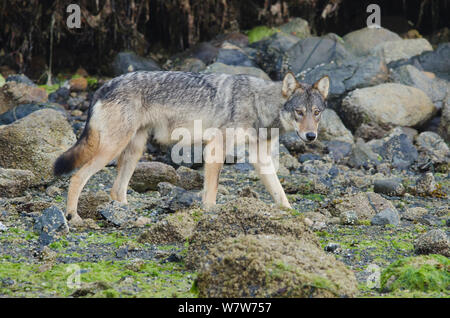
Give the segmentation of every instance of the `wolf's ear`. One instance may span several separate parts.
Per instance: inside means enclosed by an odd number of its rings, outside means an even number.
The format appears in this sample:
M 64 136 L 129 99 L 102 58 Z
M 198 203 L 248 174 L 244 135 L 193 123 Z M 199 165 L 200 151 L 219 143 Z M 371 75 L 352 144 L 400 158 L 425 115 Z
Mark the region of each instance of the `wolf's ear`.
M 292 72 L 288 72 L 284 77 L 282 84 L 282 93 L 284 97 L 289 97 L 294 91 L 294 90 L 300 86 Z
M 318 90 L 325 100 L 327 98 L 329 91 L 330 81 L 329 83 L 329 78 L 328 76 L 324 76 L 314 84 L 313 83 L 313 88 Z

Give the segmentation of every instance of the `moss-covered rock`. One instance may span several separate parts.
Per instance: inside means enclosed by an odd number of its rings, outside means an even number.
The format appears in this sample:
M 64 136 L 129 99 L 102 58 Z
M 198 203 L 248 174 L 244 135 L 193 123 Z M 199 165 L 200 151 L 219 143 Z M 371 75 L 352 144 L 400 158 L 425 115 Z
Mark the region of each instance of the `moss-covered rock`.
M 400 290 L 420 291 L 427 292 L 435 291 L 440 292 L 449 292 L 450 280 L 450 261 L 446 256 L 432 254 L 432 255 L 405 258 L 397 260 L 385 269 L 381 275 L 381 287 L 382 291 L 392 292 Z
M 331 201 L 327 208 L 333 216 L 339 216 L 343 213 L 347 211 L 351 210 L 355 211 L 359 220 L 366 220 L 370 219 L 380 212 L 386 209 L 390 209 L 395 210 L 395 208 L 391 202 L 385 199 L 377 193 L 369 192 L 362 192 L 355 194 L 347 195 L 339 199 L 335 199 Z
M 201 267 L 196 284 L 200 297 L 309 297 L 348 297 L 355 296 L 357 292 L 357 283 L 353 272 L 332 256 L 328 255 L 313 242 L 303 239 L 297 240 L 291 236 L 283 237 L 276 235 L 242 235 L 232 238 L 228 238 L 213 247 Z
M 5 168 L 29 170 L 34 173 L 33 184 L 45 184 L 53 180 L 53 164 L 56 158 L 76 142 L 76 139 L 71 126 L 65 117 L 61 112 L 50 109 L 44 109 L 32 113 L 24 118 L 20 119 L 9 125 L 3 126 L 0 130 L 0 166 Z
M 291 236 L 297 239 L 302 238 L 315 246 L 319 246 L 319 242 L 315 235 L 304 222 L 302 216 L 295 215 L 290 211 L 285 211 L 269 205 L 255 198 L 242 197 L 217 206 L 217 213 L 210 213 L 201 218 L 195 228 L 194 233 L 191 237 L 186 260 L 187 266 L 191 268 L 198 268 L 200 265 L 204 256 L 208 254 L 209 249 L 221 241 L 229 237 L 236 237 L 242 234 L 274 234 L 286 236 Z
M 198 208 L 197 210 L 191 209 L 193 210 L 183 210 L 169 215 L 164 219 L 160 221 L 147 230 L 142 233 L 138 239 L 139 242 L 144 243 L 146 242 L 154 244 L 184 243 L 192 234 L 196 221 L 202 212 Z
M 107 203 L 112 200 L 109 195 L 104 191 L 92 192 L 90 191 L 86 193 L 83 193 L 80 197 L 78 205 L 78 213 L 83 219 L 87 218 L 96 219 L 102 219 L 101 215 L 97 213 L 97 208 L 101 205 Z

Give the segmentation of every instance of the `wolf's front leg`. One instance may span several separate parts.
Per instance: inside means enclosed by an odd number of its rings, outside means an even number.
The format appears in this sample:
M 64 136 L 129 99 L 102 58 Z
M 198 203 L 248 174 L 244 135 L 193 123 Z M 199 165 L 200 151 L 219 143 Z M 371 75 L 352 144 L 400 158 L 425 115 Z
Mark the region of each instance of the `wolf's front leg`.
M 271 195 L 273 199 L 276 203 L 282 207 L 288 208 L 292 208 L 289 202 L 283 189 L 276 173 L 274 165 L 271 156 L 267 156 L 263 162 L 258 155 L 258 161 L 252 164 L 254 167 L 260 178 L 267 190 Z
M 205 149 L 205 155 L 204 159 L 205 161 L 204 172 L 205 170 L 204 183 L 203 196 L 202 200 L 204 207 L 209 208 L 216 204 L 216 200 L 218 188 L 219 177 L 221 169 L 223 165 L 224 161 L 223 141 L 218 138 L 215 138 L 209 142 Z

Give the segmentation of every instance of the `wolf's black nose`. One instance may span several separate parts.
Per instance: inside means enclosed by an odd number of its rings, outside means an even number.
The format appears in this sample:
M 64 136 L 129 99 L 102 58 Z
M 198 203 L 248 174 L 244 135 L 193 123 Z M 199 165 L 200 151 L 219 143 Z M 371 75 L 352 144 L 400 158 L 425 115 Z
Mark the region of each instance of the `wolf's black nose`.
M 316 134 L 313 132 L 310 132 L 306 133 L 306 138 L 310 141 L 312 141 L 316 139 Z

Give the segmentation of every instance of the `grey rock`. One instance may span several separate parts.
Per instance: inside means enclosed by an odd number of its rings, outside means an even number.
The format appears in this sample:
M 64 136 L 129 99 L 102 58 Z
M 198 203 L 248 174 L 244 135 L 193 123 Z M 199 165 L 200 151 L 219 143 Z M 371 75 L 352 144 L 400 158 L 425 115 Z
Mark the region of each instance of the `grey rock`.
M 450 93 L 449 93 L 443 105 L 442 110 L 442 114 L 440 124 L 438 128 L 438 131 L 441 136 L 448 142 L 450 142 Z
M 159 162 L 140 162 L 137 166 L 133 175 L 130 181 L 130 187 L 134 190 L 138 192 L 145 192 L 151 190 L 157 190 L 158 183 L 163 182 L 169 182 L 173 184 L 177 184 L 179 182 L 180 178 L 173 167 L 163 163 Z
M 187 167 L 181 166 L 176 170 L 176 172 L 179 177 L 179 182 L 178 180 L 177 186 L 181 187 L 187 190 L 201 190 L 203 187 L 204 177 L 196 170 L 191 169 Z
M 399 214 L 396 209 L 389 208 L 383 210 L 372 218 L 371 220 L 371 224 L 374 225 L 391 225 L 398 226 L 400 222 L 400 218 Z
M 419 152 L 423 152 L 432 162 L 436 164 L 445 163 L 450 163 L 450 151 L 449 147 L 443 139 L 437 134 L 433 132 L 427 131 L 419 134 L 416 138 L 416 142 Z
M 349 161 L 349 165 L 357 168 L 362 167 L 367 168 L 371 165 L 377 166 L 383 160 L 380 156 L 373 151 L 369 145 L 361 140 L 357 140 L 356 144 L 353 146 L 352 151 L 350 155 Z
M 44 109 L 52 109 L 60 112 L 65 115 L 66 113 L 65 109 L 58 104 L 50 103 L 33 103 L 29 104 L 23 104 L 19 105 L 0 115 L 0 125 L 7 125 L 12 123 L 36 111 Z
M 349 128 L 355 130 L 363 124 L 377 125 L 381 128 L 387 131 L 394 126 L 403 126 L 412 127 L 419 126 L 431 118 L 435 113 L 437 109 L 427 95 L 421 90 L 413 87 L 395 83 L 384 83 L 372 87 L 368 87 L 354 90 L 347 95 L 342 102 L 341 109 L 339 114 Z
M 321 120 L 319 124 L 318 135 L 319 140 L 336 140 L 346 142 L 351 144 L 354 142 L 352 133 L 344 125 L 339 117 L 334 110 L 330 109 L 325 109 L 321 116 Z
M 206 73 L 221 73 L 235 75 L 243 74 L 261 78 L 266 80 L 270 80 L 269 76 L 262 70 L 256 67 L 240 66 L 227 65 L 222 63 L 217 62 L 208 66 L 203 72 Z
M 337 253 L 341 250 L 341 248 L 340 244 L 336 243 L 328 243 L 325 247 L 324 249 L 326 252 Z
M 216 61 L 216 63 L 220 63 L 233 66 L 237 66 L 256 67 L 256 64 L 245 54 L 240 50 L 234 49 L 220 49 L 217 56 Z
M 14 82 L 21 83 L 25 84 L 29 86 L 37 86 L 33 81 L 29 79 L 26 75 L 22 74 L 13 74 L 15 75 L 10 75 L 6 78 L 6 82 Z
M 412 143 L 405 133 L 400 135 L 394 136 L 384 143 L 381 149 L 380 154 L 385 161 L 390 162 L 393 167 L 401 170 L 409 168 L 418 158 L 418 154 L 417 150 Z
M 450 258 L 450 241 L 448 236 L 443 230 L 439 229 L 434 229 L 422 235 L 417 238 L 418 239 L 414 242 L 415 252 L 417 254 L 440 254 Z
M 109 222 L 116 226 L 122 227 L 137 219 L 135 212 L 130 209 L 128 205 L 116 201 L 112 201 L 98 207 L 97 209 L 97 213 L 105 218 Z
M 402 219 L 408 220 L 411 221 L 417 221 L 421 218 L 427 214 L 428 214 L 428 210 L 422 207 L 412 207 L 412 208 L 405 209 L 407 210 L 402 214 Z
M 0 130 L 0 166 L 6 168 L 28 170 L 34 173 L 33 185 L 50 183 L 54 178 L 53 171 L 53 165 L 57 157 L 70 147 L 76 142 L 76 138 L 71 126 L 64 115 L 61 112 L 50 109 L 43 109 L 32 113 L 27 116 L 8 125 L 3 126 Z
M 344 36 L 345 46 L 349 51 L 358 56 L 363 56 L 367 55 L 379 44 L 389 41 L 401 40 L 401 37 L 395 33 L 388 30 L 384 28 L 369 28 L 367 27 L 362 29 L 351 32 Z
M 394 69 L 402 65 L 410 64 L 414 66 L 420 70 L 422 70 L 434 73 L 437 76 L 450 82 L 450 43 L 441 43 L 434 51 L 426 52 L 416 56 L 412 57 L 409 59 L 396 61 L 388 64 L 389 67 Z
M 26 170 L 10 169 L 6 169 L 0 168 L 0 196 L 5 197 L 16 197 L 22 195 L 25 190 L 31 185 L 33 180 L 35 179 L 35 175 L 30 171 Z
M 60 236 L 68 233 L 69 229 L 66 219 L 63 212 L 55 206 L 51 206 L 43 211 L 42 215 L 38 218 L 34 226 L 34 230 L 40 235 L 38 240 L 41 245 L 47 245 L 51 243 L 56 240 Z
M 430 43 L 424 38 L 420 38 L 416 39 L 405 39 L 390 41 L 386 41 L 379 44 L 372 50 L 372 54 L 381 54 L 385 59 L 387 64 L 388 63 L 395 61 L 404 59 L 408 59 L 412 57 L 420 54 L 427 51 L 432 51 L 433 49 Z
M 402 183 L 400 179 L 394 178 L 390 178 L 392 179 L 379 179 L 374 181 L 374 192 L 383 194 L 391 196 L 401 196 L 405 194 L 406 190 Z
M 311 35 L 309 25 L 307 21 L 298 17 L 294 17 L 296 18 L 293 18 L 288 22 L 280 26 L 279 27 L 280 31 L 287 34 L 293 35 L 301 39 L 309 37 Z
M 434 173 L 428 172 L 420 176 L 416 182 L 415 189 L 416 194 L 418 195 L 425 196 L 432 195 L 433 193 L 437 188 L 435 178 L 433 174 Z
M 173 69 L 177 71 L 190 72 L 200 72 L 206 69 L 206 65 L 202 60 L 194 58 L 187 58 L 181 62 L 180 65 L 178 65 Z
M 332 61 L 342 61 L 353 56 L 340 44 L 340 43 L 329 38 L 310 37 L 300 41 L 294 45 L 285 53 L 279 66 L 279 74 L 284 74 L 289 70 L 297 75 L 302 72 L 322 64 L 326 64 Z
M 392 71 L 392 77 L 394 82 L 406 85 L 415 87 L 424 91 L 431 100 L 438 110 L 442 107 L 445 102 L 447 97 L 450 93 L 450 83 L 444 80 L 437 78 L 431 78 L 421 71 L 412 65 L 404 65 L 397 68 Z
M 113 71 L 116 76 L 130 72 L 139 71 L 158 71 L 162 69 L 155 61 L 150 58 L 146 58 L 138 56 L 133 52 L 119 52 L 115 58 L 112 65 Z
M 182 188 L 178 187 L 174 187 L 171 191 L 167 196 L 167 206 L 170 211 L 174 212 L 183 209 L 191 207 L 195 204 L 201 202 L 201 197 L 199 193 L 190 191 L 187 191 Z
M 337 140 L 333 140 L 326 142 L 326 146 L 329 153 L 335 162 L 338 162 L 344 158 L 348 156 L 349 156 L 352 151 L 352 144 L 350 143 L 345 142 Z

